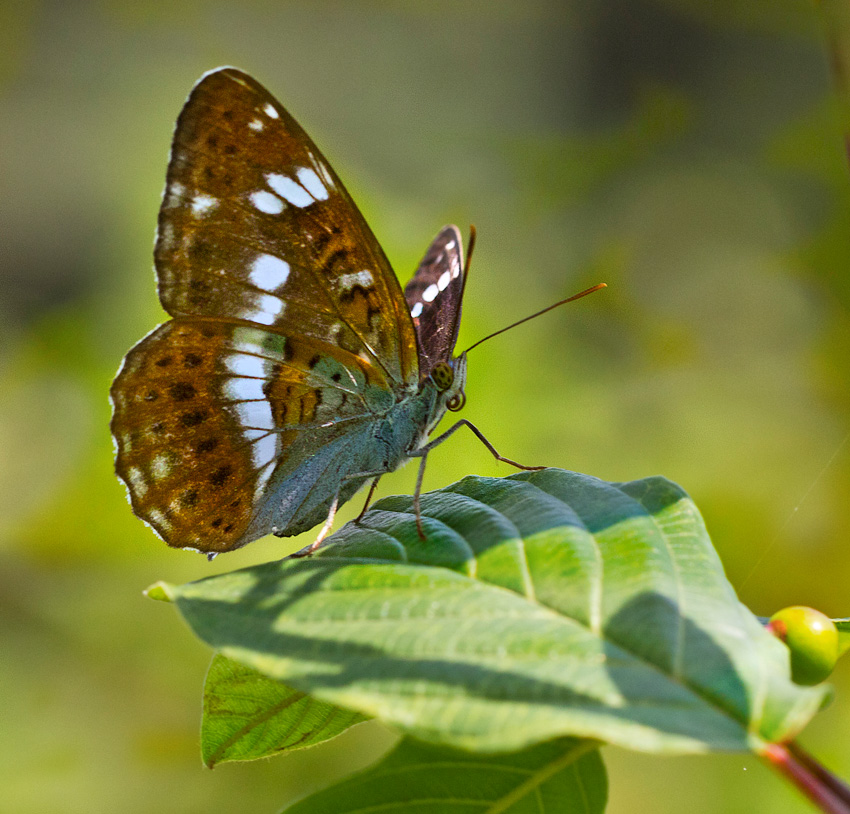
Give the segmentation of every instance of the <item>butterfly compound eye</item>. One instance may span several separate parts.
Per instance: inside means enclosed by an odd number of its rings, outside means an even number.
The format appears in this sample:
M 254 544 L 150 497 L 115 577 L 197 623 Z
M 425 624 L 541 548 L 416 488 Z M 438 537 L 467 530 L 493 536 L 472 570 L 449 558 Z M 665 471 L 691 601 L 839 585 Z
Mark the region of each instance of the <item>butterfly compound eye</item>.
M 431 369 L 431 378 L 439 391 L 443 392 L 449 389 L 453 383 L 454 379 L 454 374 L 452 368 L 445 362 L 439 362 Z
M 446 403 L 447 409 L 451 411 L 459 411 L 465 406 L 466 398 L 464 391 L 459 391 L 452 396 Z

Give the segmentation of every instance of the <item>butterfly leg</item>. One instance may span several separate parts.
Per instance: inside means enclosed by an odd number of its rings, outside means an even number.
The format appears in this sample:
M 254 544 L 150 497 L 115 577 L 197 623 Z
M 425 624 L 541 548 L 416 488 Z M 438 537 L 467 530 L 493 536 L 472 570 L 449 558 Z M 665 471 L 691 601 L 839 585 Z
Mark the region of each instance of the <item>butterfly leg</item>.
M 327 518 L 318 535 L 313 543 L 290 555 L 293 558 L 301 558 L 311 556 L 320 545 L 331 529 L 338 507 L 339 502 L 340 490 L 337 491 L 330 506 Z
M 340 485 L 331 503 L 327 518 L 315 541 L 311 544 L 290 555 L 293 558 L 301 558 L 311 556 L 321 544 L 331 530 L 339 504 L 339 499 L 342 488 Z M 354 522 L 359 522 L 367 509 L 381 476 L 387 472 L 383 471 L 377 471 L 353 473 L 342 478 L 343 482 L 354 479 L 363 479 L 371 477 L 375 478 L 371 486 L 363 509 Z
M 497 460 L 507 463 L 519 469 L 530 471 L 546 469 L 544 466 L 527 466 L 500 455 L 492 444 L 476 426 L 466 419 L 461 419 L 445 432 L 427 444 L 413 451 L 408 452 L 409 457 L 421 457 L 421 461 L 414 493 L 414 505 L 417 529 L 420 539 L 426 539 L 421 521 L 420 498 L 422 484 L 424 476 L 425 465 L 428 453 L 446 440 L 460 428 L 464 426 L 468 427 L 485 446 Z
M 414 492 L 414 504 L 417 532 L 421 541 L 427 539 L 422 526 L 421 514 L 420 497 L 427 457 L 427 450 L 421 457 L 421 461 L 417 475 L 417 479 Z
M 372 482 L 363 507 L 361 511 L 355 519 L 353 523 L 360 523 L 369 506 L 375 491 L 381 478 L 381 475 L 377 475 Z

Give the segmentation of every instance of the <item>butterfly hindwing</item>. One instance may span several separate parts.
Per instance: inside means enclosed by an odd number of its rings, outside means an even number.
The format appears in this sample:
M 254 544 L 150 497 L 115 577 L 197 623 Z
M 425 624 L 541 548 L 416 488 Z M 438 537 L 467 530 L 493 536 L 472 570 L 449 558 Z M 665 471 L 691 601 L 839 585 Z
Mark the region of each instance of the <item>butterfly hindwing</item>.
M 437 363 L 451 360 L 459 329 L 461 313 L 464 276 L 461 235 L 456 226 L 450 225 L 443 228 L 430 245 L 416 272 L 405 288 L 405 296 L 415 328 L 418 342 L 420 375 L 424 379 Z
M 272 476 L 297 469 L 306 450 L 318 449 L 366 424 L 389 403 L 382 371 L 330 344 L 307 337 L 286 337 L 251 326 L 211 320 L 180 318 L 160 326 L 129 353 L 113 388 L 113 432 L 117 448 L 116 469 L 128 486 L 135 512 L 152 525 L 170 545 L 216 551 L 238 547 L 259 509 Z
M 399 384 L 418 380 L 415 338 L 401 289 L 381 248 L 347 191 L 313 142 L 282 106 L 255 80 L 232 67 L 208 73 L 193 89 L 177 121 L 160 219 L 155 254 L 161 302 L 170 314 L 242 319 L 285 332 L 296 325 L 299 332 L 322 339 L 330 336 L 352 353 L 364 353 L 385 370 L 390 380 Z

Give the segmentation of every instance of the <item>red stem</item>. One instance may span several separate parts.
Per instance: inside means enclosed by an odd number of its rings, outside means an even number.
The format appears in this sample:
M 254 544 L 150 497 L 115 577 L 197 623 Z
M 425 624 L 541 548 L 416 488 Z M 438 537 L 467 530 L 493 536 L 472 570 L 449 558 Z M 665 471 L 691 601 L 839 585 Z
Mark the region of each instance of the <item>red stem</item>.
M 825 814 L 850 814 L 850 788 L 843 782 L 801 749 L 797 744 L 769 744 L 760 752 L 762 756 L 787 778 Z

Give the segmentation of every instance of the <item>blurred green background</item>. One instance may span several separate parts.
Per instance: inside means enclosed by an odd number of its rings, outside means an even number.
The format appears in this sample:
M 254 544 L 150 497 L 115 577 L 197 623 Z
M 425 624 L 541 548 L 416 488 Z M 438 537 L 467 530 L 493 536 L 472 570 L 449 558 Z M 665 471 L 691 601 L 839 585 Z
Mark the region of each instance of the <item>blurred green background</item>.
M 140 591 L 159 578 L 179 582 L 284 555 L 311 539 L 262 541 L 214 561 L 164 547 L 131 513 L 112 470 L 107 390 L 125 350 L 164 318 L 156 299 L 150 254 L 173 123 L 195 79 L 214 66 L 232 63 L 255 75 L 292 111 L 325 152 L 360 205 L 404 281 L 444 222 L 480 229 L 459 345 L 598 281 L 611 287 L 483 346 L 470 356 L 467 415 L 505 455 L 620 480 L 664 473 L 694 495 L 742 600 L 760 615 L 792 603 L 813 604 L 833 616 L 850 614 L 850 443 L 850 179 L 817 5 L 806 0 L 631 0 L 439 2 L 0 2 L 0 725 L 0 789 L 8 812 L 268 812 L 376 758 L 395 737 L 375 723 L 359 727 L 327 746 L 261 763 L 201 769 L 198 745 L 201 687 L 209 655 L 168 606 L 144 600 Z M 747 755 L 660 759 L 608 748 L 612 813 L 811 811 L 784 782 Z M 804 734 L 803 744 L 844 777 L 850 777 L 850 668 L 842 663 L 836 673 L 837 700 Z M 425 488 L 438 488 L 468 473 L 509 474 L 473 438 L 459 434 L 430 458 Z M 412 490 L 412 466 L 382 481 L 380 495 Z M 359 510 L 357 498 L 344 509 L 343 521 Z

